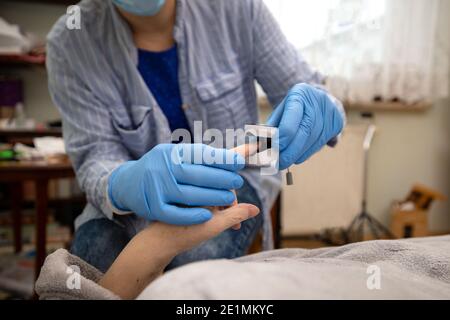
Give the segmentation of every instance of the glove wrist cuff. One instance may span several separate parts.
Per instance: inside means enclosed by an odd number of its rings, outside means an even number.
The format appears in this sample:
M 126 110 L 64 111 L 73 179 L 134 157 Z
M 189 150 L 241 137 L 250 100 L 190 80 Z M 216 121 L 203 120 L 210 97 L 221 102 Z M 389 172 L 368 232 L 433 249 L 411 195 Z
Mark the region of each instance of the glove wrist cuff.
M 131 213 L 128 208 L 124 208 L 126 207 L 116 198 L 114 198 L 113 193 L 113 186 L 119 173 L 119 171 L 122 171 L 124 165 L 119 166 L 119 167 L 112 171 L 108 178 L 107 188 L 106 192 L 107 200 L 114 213 L 122 215 Z

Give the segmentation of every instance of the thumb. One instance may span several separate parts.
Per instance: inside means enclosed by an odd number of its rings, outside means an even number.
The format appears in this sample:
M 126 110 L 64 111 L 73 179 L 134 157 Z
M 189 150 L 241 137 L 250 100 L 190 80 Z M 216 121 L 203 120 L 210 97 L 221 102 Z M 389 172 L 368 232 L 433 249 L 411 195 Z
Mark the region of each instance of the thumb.
M 201 224 L 208 221 L 212 218 L 212 213 L 208 210 L 204 208 L 181 208 L 175 205 L 171 205 L 165 204 L 162 209 L 163 214 L 161 214 L 158 218 L 159 221 L 174 225 L 178 225 L 185 226 Z
M 260 212 L 259 208 L 251 204 L 242 203 L 232 207 L 226 209 L 215 214 L 211 222 L 215 224 L 215 228 L 214 229 L 222 231 L 226 230 L 233 226 L 253 217 L 257 216 Z
M 277 106 L 269 117 L 265 124 L 269 125 L 267 126 L 278 127 L 282 117 L 283 113 L 285 99 L 283 99 L 283 101 Z

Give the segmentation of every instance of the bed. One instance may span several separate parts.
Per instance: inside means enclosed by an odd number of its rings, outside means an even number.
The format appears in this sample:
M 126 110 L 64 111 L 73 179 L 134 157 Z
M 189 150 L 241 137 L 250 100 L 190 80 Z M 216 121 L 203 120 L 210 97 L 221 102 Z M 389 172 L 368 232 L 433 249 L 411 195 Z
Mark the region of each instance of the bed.
M 345 246 L 310 250 L 304 249 L 286 249 L 265 252 L 232 260 L 218 260 L 193 263 L 166 273 L 148 286 L 137 299 L 293 299 L 450 299 L 450 236 L 417 239 L 361 242 Z M 49 256 L 37 282 L 36 289 L 41 299 L 119 299 L 114 294 L 95 284 L 102 277 L 102 273 L 66 251 L 61 249 Z M 66 283 L 68 276 L 66 268 L 71 265 L 79 266 L 81 273 L 81 290 L 68 290 Z

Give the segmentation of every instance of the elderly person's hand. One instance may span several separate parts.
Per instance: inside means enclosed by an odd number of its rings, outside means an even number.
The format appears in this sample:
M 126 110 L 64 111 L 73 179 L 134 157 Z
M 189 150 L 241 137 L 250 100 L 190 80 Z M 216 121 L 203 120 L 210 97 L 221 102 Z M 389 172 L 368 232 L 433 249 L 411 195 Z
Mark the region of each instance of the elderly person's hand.
M 259 209 L 251 204 L 239 204 L 223 210 L 216 208 L 212 209 L 212 218 L 204 224 L 188 226 L 171 225 L 160 222 L 155 222 L 139 233 L 130 241 L 101 280 L 99 284 L 124 299 L 133 299 L 149 284 L 159 276 L 174 257 L 180 253 L 190 249 L 243 221 L 254 217 L 259 213 Z
M 212 209 L 213 217 L 207 222 L 202 224 L 190 226 L 183 226 L 167 225 L 160 223 L 155 223 L 148 227 L 148 232 L 153 232 L 159 239 L 164 239 L 172 255 L 177 255 L 192 248 L 230 228 L 237 225 L 246 220 L 254 217 L 259 214 L 260 210 L 256 206 L 249 204 L 238 204 L 223 210 L 217 209 Z

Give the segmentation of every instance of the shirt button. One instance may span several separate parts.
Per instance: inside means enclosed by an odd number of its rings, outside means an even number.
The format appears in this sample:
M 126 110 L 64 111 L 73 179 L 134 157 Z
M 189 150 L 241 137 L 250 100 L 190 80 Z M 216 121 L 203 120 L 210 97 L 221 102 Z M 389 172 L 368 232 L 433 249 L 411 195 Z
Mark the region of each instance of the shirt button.
M 182 109 L 185 111 L 189 109 L 191 107 L 187 104 L 182 104 Z

